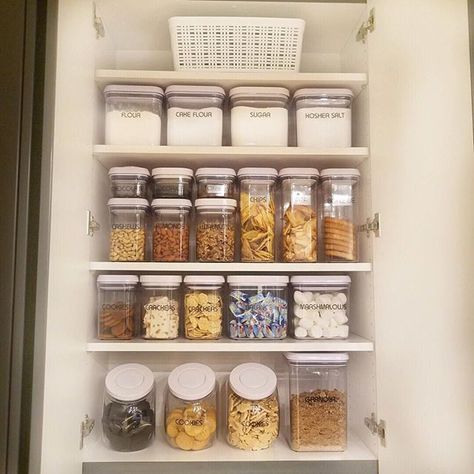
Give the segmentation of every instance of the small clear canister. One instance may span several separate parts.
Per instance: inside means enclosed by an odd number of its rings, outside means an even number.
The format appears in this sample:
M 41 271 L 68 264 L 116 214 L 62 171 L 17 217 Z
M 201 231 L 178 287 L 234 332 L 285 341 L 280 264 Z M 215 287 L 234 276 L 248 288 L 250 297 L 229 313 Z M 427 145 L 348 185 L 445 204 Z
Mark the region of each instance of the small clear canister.
M 112 196 L 116 198 L 141 198 L 146 199 L 148 195 L 147 192 L 147 186 L 150 179 L 150 173 L 148 169 L 139 167 L 129 166 L 125 166 L 123 167 L 116 167 L 110 168 L 108 175 L 110 180 Z
M 153 198 L 170 198 L 191 199 L 192 197 L 193 181 L 193 170 L 188 168 L 162 167 L 152 169 L 153 189 Z
M 323 237 L 323 248 L 326 262 L 344 262 L 350 261 L 354 262 L 358 260 L 358 231 L 357 226 L 358 218 L 357 214 L 358 208 L 358 186 L 360 175 L 358 169 L 324 169 L 321 173 L 322 215 Z
M 198 168 L 195 173 L 197 184 L 197 198 L 227 198 L 231 199 L 235 198 L 236 192 L 236 171 L 230 168 Z

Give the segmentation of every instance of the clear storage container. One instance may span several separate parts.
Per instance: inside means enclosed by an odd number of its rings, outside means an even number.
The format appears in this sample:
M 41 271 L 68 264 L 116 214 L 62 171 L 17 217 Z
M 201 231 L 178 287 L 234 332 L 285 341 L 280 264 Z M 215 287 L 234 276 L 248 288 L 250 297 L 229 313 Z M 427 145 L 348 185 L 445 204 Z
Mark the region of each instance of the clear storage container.
M 184 277 L 185 288 L 184 307 L 184 315 L 185 337 L 189 339 L 217 339 L 221 337 L 222 333 L 223 311 L 223 285 L 225 280 L 223 276 L 207 275 L 193 275 Z
M 155 434 L 155 389 L 154 376 L 150 369 L 140 364 L 131 363 L 117 366 L 108 373 L 105 380 L 105 389 L 102 418 L 103 435 L 107 446 L 116 451 L 129 452 L 141 450 L 149 446 L 153 441 Z
M 279 171 L 281 183 L 282 209 L 283 222 L 282 227 L 282 261 L 291 263 L 300 262 L 317 262 L 317 185 L 319 173 L 316 168 L 286 168 Z
M 163 91 L 160 87 L 152 86 L 128 85 L 107 85 L 104 90 L 106 104 L 105 133 L 105 144 L 110 145 L 161 145 L 161 126 Z
M 349 321 L 350 288 L 351 280 L 349 276 L 343 275 L 300 275 L 291 277 L 291 283 L 294 291 L 292 300 L 293 314 L 292 335 L 296 338 L 321 339 L 346 339 L 349 334 L 348 319 Z
M 271 262 L 275 261 L 275 186 L 278 173 L 276 169 L 270 168 L 243 168 L 238 171 L 240 187 L 240 220 L 241 258 L 242 262 Z
M 195 451 L 209 448 L 215 442 L 217 426 L 217 394 L 215 373 L 206 365 L 199 363 L 188 363 L 176 367 L 169 375 L 165 406 L 165 430 L 168 441 L 173 447 L 188 451 Z
M 149 205 L 147 199 L 133 198 L 111 198 L 108 202 L 111 224 L 110 237 L 109 235 L 110 246 L 109 257 L 110 261 L 144 261 L 146 254 L 146 220 L 149 209 Z
M 153 198 L 175 198 L 192 199 L 193 173 L 192 169 L 185 168 L 163 167 L 152 169 L 153 189 Z
M 277 378 L 274 372 L 264 365 L 255 363 L 244 363 L 234 368 L 230 374 L 227 386 L 227 408 L 226 412 L 227 440 L 230 445 L 243 450 L 259 450 L 269 448 L 279 435 L 280 413 L 277 386 Z
M 216 86 L 203 86 L 173 85 L 166 88 L 167 112 L 167 145 L 172 146 L 222 146 L 223 117 L 223 108 L 225 93 L 223 88 Z
M 135 334 L 136 321 L 138 316 L 136 288 L 138 283 L 138 277 L 134 275 L 98 275 L 97 280 L 98 302 L 98 338 L 103 340 L 108 339 L 132 339 Z
M 288 146 L 288 113 L 289 91 L 281 87 L 235 87 L 229 91 L 231 110 L 231 138 L 232 146 L 277 146 L 284 147 Z
M 196 257 L 199 262 L 230 262 L 234 261 L 235 238 L 235 211 L 237 203 L 234 199 L 206 198 L 195 200 L 196 214 Z
M 141 198 L 146 199 L 148 195 L 147 192 L 147 187 L 150 177 L 150 173 L 148 169 L 139 167 L 129 166 L 122 167 L 111 167 L 108 173 L 110 181 L 112 197 L 119 198 Z
M 285 353 L 289 367 L 290 411 L 290 448 L 296 451 L 345 451 L 347 442 L 347 396 L 346 367 L 349 356 L 345 353 Z
M 184 262 L 189 261 L 190 211 L 192 206 L 191 201 L 184 199 L 154 199 L 152 202 L 153 216 L 153 261 L 162 262 Z
M 288 311 L 287 296 L 287 285 L 289 280 L 288 276 L 274 275 L 232 275 L 227 278 L 230 292 L 228 313 L 229 319 L 229 336 L 233 339 L 251 338 L 262 339 L 281 339 L 287 336 Z
M 360 174 L 357 169 L 326 169 L 321 171 L 321 183 L 324 255 L 327 262 L 358 261 L 358 231 L 357 226 L 358 218 L 357 213 L 358 185 Z
M 297 146 L 304 147 L 320 148 L 327 147 L 351 147 L 351 107 L 353 96 L 352 91 L 347 89 L 299 89 L 294 95 L 296 110 L 297 138 Z
M 236 194 L 235 186 L 236 176 L 235 170 L 228 168 L 198 168 L 195 173 L 197 184 L 197 198 L 234 198 Z
M 182 281 L 182 277 L 178 275 L 141 275 L 140 280 L 142 289 L 141 334 L 144 339 L 174 339 L 178 337 L 179 328 L 180 302 L 180 286 Z

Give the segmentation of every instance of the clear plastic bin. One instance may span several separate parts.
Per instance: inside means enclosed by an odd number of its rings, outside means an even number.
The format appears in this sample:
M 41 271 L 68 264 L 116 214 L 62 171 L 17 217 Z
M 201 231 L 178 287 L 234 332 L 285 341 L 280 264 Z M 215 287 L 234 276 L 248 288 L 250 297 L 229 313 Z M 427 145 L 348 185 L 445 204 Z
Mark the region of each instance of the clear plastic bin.
M 178 337 L 179 329 L 179 319 L 181 303 L 180 300 L 180 286 L 182 281 L 182 277 L 178 275 L 141 275 L 140 280 L 142 290 L 141 299 L 142 303 L 141 326 L 141 334 L 144 339 L 174 339 Z
M 282 261 L 291 263 L 302 262 L 317 262 L 317 185 L 319 173 L 316 168 L 286 168 L 279 171 L 281 183 L 282 209 L 283 222 L 282 227 Z
M 115 451 L 132 452 L 141 450 L 149 446 L 153 441 L 155 434 L 155 389 L 154 376 L 150 369 L 143 365 L 132 363 L 117 366 L 108 373 L 105 380 L 105 389 L 102 418 L 103 437 L 107 446 Z
M 227 393 L 227 408 L 226 412 L 227 440 L 230 445 L 240 449 L 254 451 L 269 448 L 279 435 L 280 413 L 277 386 L 277 378 L 274 372 L 264 365 L 255 363 L 244 363 L 234 368 L 230 374 L 226 389 Z
M 167 439 L 171 446 L 187 451 L 197 451 L 211 447 L 215 440 L 217 428 L 217 395 L 215 374 L 208 366 L 198 363 L 187 363 L 177 367 L 169 374 L 165 408 L 165 430 Z
M 152 201 L 153 217 L 153 261 L 162 262 L 184 262 L 189 261 L 190 212 L 192 205 L 191 201 L 184 199 L 156 199 Z
M 301 275 L 291 277 L 291 282 L 294 291 L 292 301 L 293 312 L 292 335 L 299 339 L 346 339 L 349 334 L 349 325 L 350 291 L 351 277 L 343 275 Z
M 225 93 L 223 88 L 216 86 L 203 86 L 173 85 L 166 88 L 167 112 L 167 146 L 222 146 L 223 117 L 223 108 Z
M 189 339 L 216 339 L 220 338 L 222 334 L 223 316 L 223 285 L 225 280 L 223 276 L 207 275 L 193 275 L 184 277 L 185 288 L 184 307 L 184 317 L 185 337 Z
M 226 198 L 233 199 L 236 195 L 236 171 L 230 168 L 198 168 L 195 173 L 197 184 L 197 198 Z
M 162 167 L 152 169 L 153 189 L 153 199 L 166 198 L 174 198 L 191 199 L 192 197 L 193 183 L 193 170 L 186 168 Z
M 272 275 L 230 275 L 227 279 L 230 291 L 228 314 L 229 336 L 233 339 L 281 339 L 287 336 L 288 313 L 287 296 L 287 285 L 289 280 L 288 276 Z
M 196 260 L 202 262 L 234 262 L 235 250 L 235 210 L 238 203 L 232 199 L 208 198 L 206 199 L 198 199 L 195 201 L 196 213 Z
M 357 169 L 324 169 L 321 173 L 322 212 L 323 234 L 323 245 L 325 261 L 330 262 L 353 262 L 358 261 L 358 230 L 357 226 L 358 218 L 357 214 L 358 208 L 358 185 L 360 174 Z
M 109 257 L 110 261 L 144 261 L 146 256 L 146 220 L 149 209 L 149 205 L 147 199 L 131 198 L 110 198 L 108 204 L 111 222 L 110 239 L 110 246 Z
M 106 104 L 105 123 L 105 144 L 110 145 L 161 145 L 161 126 L 163 91 L 160 87 L 135 85 L 107 85 L 104 90 Z
M 132 339 L 135 334 L 136 323 L 138 315 L 136 290 L 138 282 L 138 277 L 134 275 L 98 275 L 97 280 L 98 302 L 98 338 L 103 340 L 110 339 Z
M 275 220 L 276 216 L 275 203 L 275 190 L 278 173 L 276 169 L 270 168 L 243 168 L 238 171 L 238 177 L 240 185 L 240 216 L 241 262 L 275 262 Z
M 296 451 L 345 451 L 347 442 L 347 392 L 346 369 L 348 358 L 347 353 L 285 353 L 289 367 L 290 409 L 290 448 Z
M 231 110 L 231 138 L 232 146 L 277 146 L 284 147 L 288 146 L 288 117 L 289 91 L 281 87 L 235 87 L 229 91 Z
M 116 198 L 141 198 L 145 199 L 148 197 L 147 190 L 147 186 L 150 179 L 150 173 L 148 169 L 139 167 L 129 166 L 125 166 L 123 167 L 116 167 L 110 168 L 108 175 L 109 175 L 112 196 Z

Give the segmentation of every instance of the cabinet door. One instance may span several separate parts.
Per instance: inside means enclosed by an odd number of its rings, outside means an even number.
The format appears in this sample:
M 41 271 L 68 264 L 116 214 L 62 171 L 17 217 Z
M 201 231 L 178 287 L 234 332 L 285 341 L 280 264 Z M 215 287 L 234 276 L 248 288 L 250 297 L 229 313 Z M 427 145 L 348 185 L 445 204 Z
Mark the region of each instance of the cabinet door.
M 375 7 L 375 30 L 368 37 L 369 61 L 371 154 L 373 209 L 381 213 L 382 235 L 374 240 L 374 260 L 378 417 L 386 420 L 386 446 L 379 449 L 381 474 L 474 473 L 472 446 L 474 435 L 472 411 L 473 355 L 474 203 L 472 195 L 474 171 L 467 1 L 463 0 L 371 0 L 368 8 Z

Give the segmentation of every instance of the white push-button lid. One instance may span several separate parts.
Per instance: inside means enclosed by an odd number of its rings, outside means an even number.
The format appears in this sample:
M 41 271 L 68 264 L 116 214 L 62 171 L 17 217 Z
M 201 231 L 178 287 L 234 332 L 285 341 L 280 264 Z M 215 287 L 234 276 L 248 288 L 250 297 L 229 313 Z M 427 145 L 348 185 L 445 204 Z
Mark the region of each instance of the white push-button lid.
M 215 373 L 206 365 L 199 363 L 187 363 L 177 367 L 169 374 L 168 381 L 168 386 L 171 393 L 181 400 L 199 400 L 209 395 L 215 387 L 216 381 Z
M 147 367 L 143 365 L 134 363 L 118 365 L 108 373 L 105 381 L 105 385 L 107 393 L 116 400 L 125 401 L 136 401 L 142 399 L 152 391 L 154 384 L 154 376 L 151 370 Z
M 348 353 L 326 353 L 304 352 L 294 353 L 296 352 L 287 352 L 283 353 L 289 362 L 298 363 L 330 364 L 346 364 L 349 358 Z
M 276 389 L 277 383 L 277 377 L 273 370 L 263 364 L 253 363 L 245 363 L 239 365 L 232 370 L 229 377 L 230 388 L 239 396 L 249 400 L 259 400 L 267 397 L 273 394 Z

